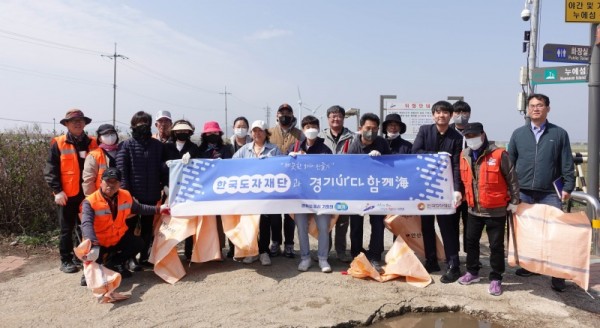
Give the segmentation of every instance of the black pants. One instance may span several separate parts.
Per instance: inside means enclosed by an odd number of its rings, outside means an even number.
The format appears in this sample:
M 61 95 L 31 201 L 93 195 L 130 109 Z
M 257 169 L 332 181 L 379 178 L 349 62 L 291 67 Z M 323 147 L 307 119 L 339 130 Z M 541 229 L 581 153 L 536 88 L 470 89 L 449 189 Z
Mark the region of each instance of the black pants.
M 100 254 L 98 259 L 96 262 L 100 264 L 105 264 L 108 266 L 112 266 L 122 264 L 127 260 L 133 257 L 144 248 L 144 242 L 141 237 L 135 236 L 133 229 L 129 229 L 116 245 L 109 247 L 100 247 Z
M 259 223 L 259 232 L 258 245 L 260 254 L 269 252 L 269 245 L 271 238 L 271 232 L 273 229 L 273 232 L 277 231 L 277 226 L 281 237 L 281 214 L 264 214 L 260 216 Z
M 281 245 L 283 244 L 283 238 L 285 238 L 285 245 L 294 245 L 295 223 L 289 214 L 285 214 L 283 220 L 281 219 L 281 215 L 267 215 L 271 217 L 271 221 L 272 241 Z M 283 222 L 283 237 L 282 234 L 282 220 Z
M 57 212 L 60 230 L 59 249 L 61 262 L 70 262 L 73 258 L 73 249 L 74 247 L 73 234 L 79 222 L 78 213 L 79 215 L 79 207 L 84 198 L 83 194 L 81 192 L 78 196 L 69 197 L 65 206 L 58 206 Z
M 458 254 L 460 244 L 459 239 L 459 219 L 457 214 L 450 214 L 452 215 L 421 216 L 425 256 L 428 261 L 437 261 L 436 248 L 435 217 L 436 218 L 439 226 L 444 246 L 446 261 L 448 268 L 453 267 L 458 267 L 460 264 Z
M 368 259 L 372 261 L 381 261 L 381 257 L 384 250 L 384 216 L 382 215 L 370 215 L 371 233 L 369 245 L 369 250 L 365 251 L 363 248 L 363 235 L 364 217 L 359 215 L 352 215 L 350 218 L 350 227 L 351 253 L 352 257 L 356 257 L 360 252 L 364 252 Z
M 153 225 L 154 215 L 145 216 L 137 215 L 131 218 L 126 221 L 128 226 L 128 231 L 134 232 L 139 221 L 141 231 L 140 236 L 143 241 L 143 247 L 138 251 L 140 254 L 140 262 L 148 261 L 151 246 L 154 238 L 153 231 Z M 138 253 L 134 253 L 133 257 Z
M 458 208 L 456 210 L 457 215 L 459 215 L 461 221 L 463 226 L 463 233 L 462 238 L 463 246 L 463 250 L 466 254 L 467 246 L 466 246 L 468 219 L 468 205 L 466 201 L 462 201 Z
M 467 255 L 466 265 L 467 271 L 474 275 L 478 274 L 480 267 L 479 263 L 480 253 L 480 241 L 484 227 L 488 236 L 490 252 L 490 265 L 492 270 L 489 275 L 489 280 L 502 280 L 502 275 L 505 271 L 504 248 L 504 237 L 506 220 L 506 216 L 498 217 L 481 217 L 470 214 L 468 216 L 468 225 L 466 249 Z
M 347 215 L 339 215 L 334 228 L 335 232 L 335 239 L 333 242 L 331 231 L 329 234 L 329 250 L 331 250 L 332 245 L 335 245 L 335 251 L 341 254 L 346 252 L 347 246 L 347 241 L 346 236 L 348 231 L 350 219 L 351 216 Z

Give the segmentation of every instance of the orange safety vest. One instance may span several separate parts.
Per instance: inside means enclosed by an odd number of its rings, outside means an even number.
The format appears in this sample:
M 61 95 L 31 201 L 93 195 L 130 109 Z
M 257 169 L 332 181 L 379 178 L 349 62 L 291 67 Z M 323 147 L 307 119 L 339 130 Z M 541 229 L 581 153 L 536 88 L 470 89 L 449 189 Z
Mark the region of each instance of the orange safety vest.
M 508 195 L 508 186 L 500 168 L 501 159 L 504 149 L 498 148 L 478 159 L 479 165 L 479 169 L 477 182 L 478 196 L 478 205 L 484 208 L 491 208 L 506 207 L 510 198 Z M 473 169 L 468 160 L 463 156 L 464 152 L 461 154 L 460 169 L 461 179 L 465 187 L 465 195 L 469 207 L 475 207 L 475 202 L 473 186 Z
M 96 149 L 95 149 L 89 153 L 95 160 L 98 166 L 98 168 L 95 185 L 97 190 L 100 188 L 102 177 L 103 172 L 108 168 L 108 164 L 106 160 L 106 156 L 102 148 L 98 148 Z
M 81 175 L 82 169 L 79 165 L 77 150 L 73 144 L 67 143 L 66 135 L 60 135 L 62 136 L 55 137 L 52 142 L 56 142 L 60 153 L 61 186 L 67 197 L 73 197 L 80 193 L 81 185 Z M 98 148 L 97 142 L 95 137 L 89 137 L 91 141 L 88 147 L 88 151 Z
M 133 202 L 133 198 L 129 192 L 120 188 L 117 195 L 118 199 L 118 212 L 114 220 L 108 203 L 102 195 L 99 189 L 86 198 L 94 211 L 94 228 L 99 244 L 104 247 L 110 247 L 116 245 L 124 235 L 128 229 L 126 222 L 126 219 L 130 216 Z

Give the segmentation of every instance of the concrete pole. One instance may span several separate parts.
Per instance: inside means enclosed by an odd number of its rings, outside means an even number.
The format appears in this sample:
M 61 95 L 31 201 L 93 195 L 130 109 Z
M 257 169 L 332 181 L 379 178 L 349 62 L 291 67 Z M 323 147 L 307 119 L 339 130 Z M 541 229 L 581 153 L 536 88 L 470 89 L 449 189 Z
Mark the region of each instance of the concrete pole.
M 600 49 L 596 44 L 596 37 L 598 24 L 591 24 L 590 39 L 591 55 L 589 69 L 589 80 L 588 127 L 588 153 L 587 178 L 588 194 L 598 199 L 599 193 L 599 152 L 600 132 L 598 128 L 600 125 L 600 115 L 599 111 L 600 103 Z
M 529 45 L 528 62 L 528 95 L 535 93 L 535 84 L 533 84 L 533 72 L 537 65 L 537 48 L 538 44 L 539 24 L 539 4 L 540 0 L 533 0 L 531 10 L 531 29 Z

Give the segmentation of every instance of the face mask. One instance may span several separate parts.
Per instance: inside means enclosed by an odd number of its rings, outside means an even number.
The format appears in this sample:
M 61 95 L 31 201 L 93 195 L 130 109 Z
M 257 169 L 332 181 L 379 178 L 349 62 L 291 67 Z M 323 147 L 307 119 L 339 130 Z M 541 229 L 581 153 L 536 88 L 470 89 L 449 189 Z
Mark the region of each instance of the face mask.
M 462 115 L 457 115 L 459 116 L 454 117 L 453 120 L 454 123 L 459 125 L 463 125 L 468 123 L 469 119 L 469 117 L 466 117 Z
M 102 143 L 111 146 L 115 144 L 117 140 L 117 136 L 118 135 L 110 133 L 112 134 L 108 134 L 100 136 L 101 142 Z
M 138 139 L 143 139 L 151 137 L 151 128 L 149 124 L 141 124 L 143 125 L 139 125 L 132 128 L 132 134 L 133 138 Z
M 179 133 L 175 134 L 175 136 L 178 141 L 186 141 L 190 139 L 190 134 L 188 133 Z
M 310 128 L 306 130 L 305 129 L 304 133 L 307 139 L 308 139 L 312 140 L 317 138 L 319 131 L 318 129 L 314 128 Z
M 391 139 L 389 140 L 397 138 L 400 134 L 399 132 L 393 133 L 389 133 L 388 131 L 387 135 L 388 139 Z
M 366 141 L 372 141 L 376 138 L 376 134 L 373 131 L 369 130 L 367 131 L 363 131 L 361 132 L 362 138 Z
M 281 125 L 284 126 L 288 126 L 290 125 L 292 121 L 292 117 L 290 116 L 280 116 L 278 120 Z
M 249 129 L 243 128 L 235 128 L 234 131 L 234 135 L 239 138 L 243 138 L 247 136 L 248 130 Z
M 465 138 L 467 147 L 471 148 L 473 150 L 477 150 L 483 145 L 483 141 L 481 136 L 476 136 L 478 137 L 469 138 Z
M 219 135 L 206 135 L 204 138 L 205 141 L 212 144 L 217 144 L 221 138 L 221 136 Z

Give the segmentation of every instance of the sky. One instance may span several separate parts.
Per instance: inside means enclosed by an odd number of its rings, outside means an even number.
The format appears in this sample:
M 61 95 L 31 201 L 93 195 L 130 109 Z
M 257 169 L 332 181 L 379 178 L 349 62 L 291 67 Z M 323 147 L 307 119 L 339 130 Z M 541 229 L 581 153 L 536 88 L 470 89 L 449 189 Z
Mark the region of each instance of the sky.
M 520 90 L 519 68 L 527 64 L 527 55 L 522 52 L 523 33 L 531 27 L 520 19 L 525 0 L 481 1 L 460 0 L 400 1 L 311 0 L 295 1 L 253 1 L 55 0 L 0 0 L 0 131 L 38 123 L 44 131 L 65 130 L 59 123 L 69 108 L 79 108 L 94 121 L 85 129 L 94 134 L 99 124 L 112 122 L 114 63 L 112 58 L 117 43 L 117 58 L 116 120 L 118 128 L 126 132 L 133 113 L 143 110 L 153 115 L 160 110 L 169 110 L 175 119 L 186 118 L 193 122 L 200 133 L 205 122 L 215 120 L 231 134 L 234 117 L 245 116 L 250 121 L 261 119 L 275 125 L 275 112 L 282 103 L 290 103 L 299 119 L 310 112 L 321 119 L 321 128 L 326 127 L 325 110 L 334 104 L 379 114 L 379 95 L 396 95 L 399 102 L 432 102 L 462 95 L 472 108 L 471 121 L 482 121 L 491 140 L 508 140 L 513 130 L 525 122 L 517 108 L 517 95 Z M 538 85 L 537 90 L 551 98 L 550 121 L 565 128 L 574 142 L 587 140 L 588 87 L 586 83 Z M 546 43 L 589 45 L 590 24 L 564 22 L 564 1 L 541 0 L 540 49 Z M 565 64 L 543 62 L 540 54 L 537 66 L 560 66 Z M 356 118 L 347 118 L 346 126 L 356 127 Z M 300 114 L 299 99 L 305 107 Z

